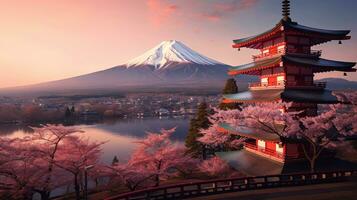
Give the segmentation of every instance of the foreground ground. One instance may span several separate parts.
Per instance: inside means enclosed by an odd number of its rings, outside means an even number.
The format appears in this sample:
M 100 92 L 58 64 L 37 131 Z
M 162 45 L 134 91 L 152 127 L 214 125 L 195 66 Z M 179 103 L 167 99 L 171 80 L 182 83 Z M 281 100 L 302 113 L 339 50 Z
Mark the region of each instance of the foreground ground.
M 316 185 L 302 186 L 267 189 L 247 191 L 207 196 L 197 198 L 193 198 L 190 200 L 235 200 L 237 199 L 242 200 L 303 200 L 301 199 L 310 200 L 337 200 L 341 199 L 346 200 L 353 200 L 357 199 L 357 180 L 349 182 L 333 183 Z

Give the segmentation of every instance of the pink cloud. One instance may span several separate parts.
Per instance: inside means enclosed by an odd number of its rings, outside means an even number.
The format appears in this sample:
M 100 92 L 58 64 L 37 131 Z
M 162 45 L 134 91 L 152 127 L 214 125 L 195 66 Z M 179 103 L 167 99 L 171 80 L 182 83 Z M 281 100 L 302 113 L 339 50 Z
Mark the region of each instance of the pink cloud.
M 179 7 L 177 5 L 173 4 L 167 2 L 167 0 L 147 0 L 147 5 L 149 9 L 150 13 L 150 20 L 154 25 L 159 26 L 168 21 L 172 16 L 174 14 L 179 10 Z
M 201 17 L 210 21 L 214 22 L 219 21 L 226 16 L 236 12 L 240 12 L 240 11 L 249 9 L 255 6 L 260 0 L 233 0 L 230 2 L 220 2 L 213 4 L 212 8 L 207 12 L 203 13 L 202 13 Z

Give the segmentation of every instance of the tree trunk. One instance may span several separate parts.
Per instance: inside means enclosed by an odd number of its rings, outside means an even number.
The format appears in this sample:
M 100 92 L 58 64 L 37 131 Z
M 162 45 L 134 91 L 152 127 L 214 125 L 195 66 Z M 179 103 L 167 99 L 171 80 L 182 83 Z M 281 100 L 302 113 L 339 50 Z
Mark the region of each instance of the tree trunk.
M 309 160 L 310 164 L 310 173 L 314 173 L 315 171 L 316 158 L 311 158 L 313 159 Z
M 155 178 L 155 185 L 156 187 L 160 185 L 160 179 L 159 175 L 156 175 Z
M 80 197 L 80 186 L 78 180 L 78 174 L 75 174 L 74 177 L 74 186 L 76 198 L 76 200 L 81 200 Z

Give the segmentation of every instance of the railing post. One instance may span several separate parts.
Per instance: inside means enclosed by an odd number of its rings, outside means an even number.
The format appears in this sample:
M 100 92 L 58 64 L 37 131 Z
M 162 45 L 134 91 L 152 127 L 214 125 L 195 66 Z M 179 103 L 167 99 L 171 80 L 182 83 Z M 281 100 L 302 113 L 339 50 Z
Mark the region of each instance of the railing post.
M 180 196 L 183 197 L 184 195 L 184 190 L 183 186 L 180 186 Z
M 197 184 L 197 190 L 198 194 L 201 194 L 202 191 L 200 190 L 202 190 L 201 185 L 202 184 Z

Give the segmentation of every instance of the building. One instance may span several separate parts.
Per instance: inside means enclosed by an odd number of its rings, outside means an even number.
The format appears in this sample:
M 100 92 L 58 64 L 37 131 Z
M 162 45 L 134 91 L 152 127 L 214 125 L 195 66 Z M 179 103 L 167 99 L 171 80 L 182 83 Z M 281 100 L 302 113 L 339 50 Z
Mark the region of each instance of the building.
M 291 109 L 301 111 L 303 116 L 312 116 L 317 114 L 317 104 L 332 104 L 338 102 L 337 98 L 330 91 L 326 89 L 326 83 L 314 81 L 314 74 L 333 71 L 339 71 L 345 74 L 348 72 L 355 72 L 354 67 L 356 63 L 331 60 L 321 58 L 323 52 L 312 49 L 316 45 L 332 41 L 337 41 L 340 45 L 343 40 L 347 40 L 351 38 L 349 30 L 327 30 L 309 27 L 294 22 L 290 17 L 290 4 L 289 0 L 283 0 L 283 18 L 275 27 L 263 33 L 251 37 L 234 40 L 233 48 L 239 49 L 244 48 L 259 49 L 259 55 L 254 55 L 252 63 L 234 67 L 231 68 L 228 73 L 233 76 L 242 74 L 258 76 L 260 81 L 256 83 L 251 84 L 248 91 L 223 96 L 223 103 L 247 103 L 276 102 L 280 101 L 293 102 Z M 281 163 L 285 163 L 289 161 L 303 159 L 304 155 L 301 147 L 298 142 L 290 142 L 282 141 L 278 136 L 270 134 L 257 134 L 248 129 L 244 130 L 238 130 L 228 124 L 221 124 L 221 131 L 229 132 L 249 138 L 245 143 L 244 147 L 245 151 L 251 154 L 262 156 L 270 160 Z

